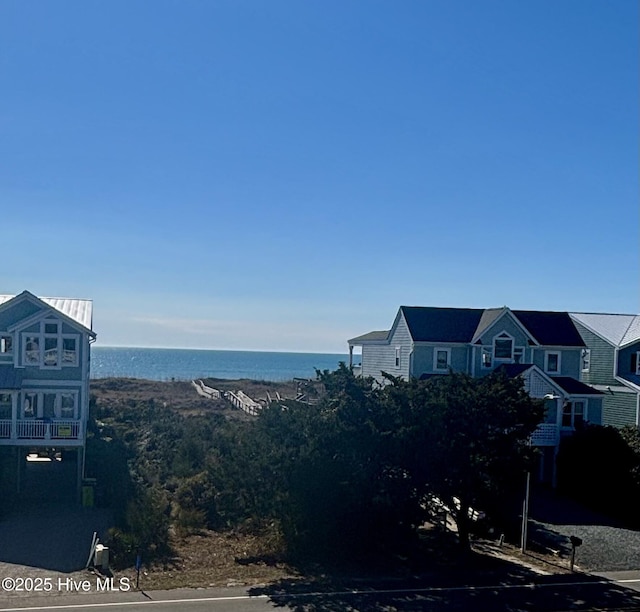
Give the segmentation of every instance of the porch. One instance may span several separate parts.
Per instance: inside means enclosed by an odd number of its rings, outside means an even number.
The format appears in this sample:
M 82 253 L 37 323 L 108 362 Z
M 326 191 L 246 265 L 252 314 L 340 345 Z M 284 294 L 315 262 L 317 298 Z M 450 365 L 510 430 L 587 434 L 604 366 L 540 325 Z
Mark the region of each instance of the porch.
M 554 422 L 545 422 L 538 425 L 538 426 L 531 436 L 531 442 L 532 446 L 539 446 L 543 447 L 548 446 L 554 447 L 558 445 L 560 440 L 560 434 L 558 425 Z
M 82 446 L 84 439 L 83 425 L 81 420 L 57 419 L 36 419 L 22 420 L 0 419 L 0 445 L 21 446 L 36 446 L 53 442 L 55 446 Z

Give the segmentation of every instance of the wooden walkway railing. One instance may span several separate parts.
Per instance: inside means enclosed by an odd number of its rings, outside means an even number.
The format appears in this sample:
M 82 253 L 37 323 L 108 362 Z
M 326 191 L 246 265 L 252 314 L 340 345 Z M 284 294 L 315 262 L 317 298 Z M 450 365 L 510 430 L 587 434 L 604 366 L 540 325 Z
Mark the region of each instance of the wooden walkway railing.
M 192 380 L 191 382 L 198 394 L 202 397 L 209 399 L 219 399 L 223 398 L 229 401 L 233 406 L 242 410 L 246 413 L 255 416 L 262 410 L 263 406 L 258 402 L 254 400 L 241 391 L 237 391 L 233 392 L 229 391 L 221 391 L 210 387 L 204 384 L 203 380 Z M 279 393 L 276 393 L 277 397 L 280 399 Z
M 231 392 L 229 391 L 225 393 L 227 399 L 236 407 L 241 409 L 248 414 L 255 416 L 262 410 L 262 405 L 251 398 L 241 391 Z
M 222 393 L 218 390 L 210 387 L 204 384 L 202 380 L 193 380 L 192 384 L 195 388 L 197 393 L 203 397 L 211 399 L 219 399 L 222 397 Z

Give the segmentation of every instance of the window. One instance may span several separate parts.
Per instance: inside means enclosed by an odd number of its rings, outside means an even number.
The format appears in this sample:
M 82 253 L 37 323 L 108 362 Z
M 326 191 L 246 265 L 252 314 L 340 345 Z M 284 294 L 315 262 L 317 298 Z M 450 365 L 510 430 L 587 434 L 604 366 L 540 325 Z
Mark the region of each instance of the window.
M 581 356 L 581 372 L 589 372 L 590 368 L 590 363 L 591 349 L 587 348 L 582 349 Z
M 62 365 L 74 366 L 78 365 L 77 337 L 63 337 Z
M 22 418 L 27 419 L 37 418 L 42 419 L 77 419 L 78 396 L 78 392 L 61 392 L 51 391 L 33 392 L 29 391 L 24 393 L 23 398 L 23 407 Z
M 566 402 L 563 407 L 562 424 L 563 427 L 568 427 L 579 428 L 584 424 L 585 408 L 585 402 L 583 401 Z
M 499 360 L 509 361 L 513 360 L 513 347 L 514 349 L 513 339 L 504 332 L 494 339 L 494 359 Z
M 62 393 L 60 397 L 61 397 L 60 411 L 60 418 L 67 419 L 73 419 L 76 417 L 75 412 L 76 409 L 75 402 L 76 395 L 71 393 Z
M 27 419 L 36 418 L 38 415 L 38 393 L 28 393 L 30 392 L 24 394 L 23 413 L 23 418 Z
M 513 359 L 514 363 L 519 364 L 524 363 L 524 348 L 522 347 L 516 347 L 515 349 L 514 347 L 514 352 Z
M 482 362 L 482 368 L 488 369 L 492 367 L 492 352 L 490 348 L 483 347 L 482 352 L 481 358 Z
M 561 353 L 556 351 L 549 351 L 545 353 L 545 371 L 548 373 L 560 373 Z
M 27 366 L 38 366 L 42 368 L 58 369 L 65 366 L 78 366 L 78 356 L 79 334 L 61 334 L 61 322 L 50 320 L 40 322 L 40 333 L 26 332 L 22 335 L 23 341 L 23 364 Z
M 36 365 L 40 363 L 39 337 L 35 336 L 26 336 L 24 342 L 24 361 L 26 365 Z
M 395 368 L 399 368 L 401 364 L 401 347 L 396 347 L 395 350 Z
M 13 340 L 12 336 L 8 335 L 0 335 L 0 354 L 11 354 L 13 351 Z
M 12 419 L 12 397 L 11 393 L 0 393 L 0 419 Z
M 631 373 L 633 373 L 637 375 L 640 375 L 640 350 L 639 352 L 633 353 L 631 355 L 631 362 L 630 367 Z
M 56 393 L 43 393 L 43 412 L 42 416 L 46 419 L 50 419 L 55 418 L 56 414 Z
M 440 348 L 436 347 L 434 350 L 434 370 L 439 371 L 446 371 L 449 369 L 451 360 L 450 357 L 451 353 L 451 349 L 447 348 Z
M 557 397 L 554 398 L 544 399 L 544 416 L 543 423 L 556 423 L 557 419 Z
M 58 364 L 58 340 L 57 336 L 51 337 L 45 335 L 44 342 L 44 365 L 48 367 L 56 367 Z

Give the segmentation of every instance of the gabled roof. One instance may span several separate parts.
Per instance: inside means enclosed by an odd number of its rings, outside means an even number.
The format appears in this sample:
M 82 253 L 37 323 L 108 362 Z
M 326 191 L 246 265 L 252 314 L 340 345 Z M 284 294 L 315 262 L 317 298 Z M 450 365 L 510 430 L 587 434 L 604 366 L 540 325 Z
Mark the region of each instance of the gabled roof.
M 527 364 L 502 364 L 497 367 L 495 371 L 503 371 L 508 377 L 512 378 L 520 375 L 534 366 L 534 364 L 529 363 Z
M 530 369 L 535 369 L 541 375 L 546 377 L 554 383 L 568 395 L 602 395 L 602 392 L 574 378 L 565 376 L 549 376 L 542 372 L 538 367 L 533 364 L 503 364 L 497 367 L 495 371 L 503 371 L 508 377 L 513 378 L 519 376 Z
M 541 345 L 584 347 L 584 343 L 568 314 L 563 312 L 525 311 L 511 311 L 507 308 L 489 309 L 438 308 L 434 307 L 412 307 L 402 306 L 401 308 L 414 341 L 467 343 L 479 336 L 481 332 L 489 327 L 505 312 L 511 312 L 530 335 Z
M 0 295 L 0 308 L 13 299 L 22 297 L 43 302 L 60 313 L 89 330 L 92 330 L 92 301 L 84 299 L 58 298 L 37 297 L 26 290 L 17 296 L 13 295 Z
M 571 318 L 567 312 L 512 310 L 513 313 L 535 339 L 542 345 L 551 346 L 584 347 L 585 345 Z
M 561 376 L 551 376 L 550 378 L 560 386 L 567 394 L 574 395 L 603 395 L 602 392 L 571 377 Z
M 640 339 L 640 316 L 635 315 L 623 314 L 585 313 L 570 313 L 571 318 L 580 323 L 597 335 L 614 346 L 618 346 L 632 342 Z
M 401 306 L 400 310 L 403 314 L 413 340 L 419 342 L 440 342 L 463 343 L 471 342 L 483 314 L 485 310 L 479 309 L 424 307 L 417 307 Z
M 497 308 L 485 309 L 483 312 L 478 325 L 475 331 L 473 341 L 477 340 L 498 318 L 507 311 L 507 307 Z
M 626 344 L 640 340 L 640 315 L 614 315 L 588 314 L 548 311 L 511 310 L 507 307 L 486 309 L 433 307 L 401 306 L 397 315 L 403 317 L 414 342 L 473 343 L 489 328 L 498 325 L 498 319 L 505 314 L 512 317 L 531 338 L 530 342 L 543 346 L 582 347 L 586 346 L 575 325 L 574 320 L 582 323 L 615 345 Z M 388 339 L 390 331 L 375 331 L 349 340 L 350 345 L 361 342 L 383 342 Z

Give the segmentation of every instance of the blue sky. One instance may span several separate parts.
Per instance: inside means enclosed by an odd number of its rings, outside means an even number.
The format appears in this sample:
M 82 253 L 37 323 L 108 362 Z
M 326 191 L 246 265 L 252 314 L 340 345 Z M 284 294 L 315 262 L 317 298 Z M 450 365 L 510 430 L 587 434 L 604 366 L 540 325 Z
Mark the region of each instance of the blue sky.
M 43 296 L 84 297 L 94 299 L 94 325 L 100 345 L 153 346 L 345 352 L 347 338 L 390 326 L 399 305 L 493 307 L 638 313 L 640 309 L 638 137 L 638 3 L 632 0 L 404 0 L 270 0 L 126 0 L 93 1 L 3 0 L 0 4 L 0 192 L 3 246 L 0 294 L 28 290 Z

